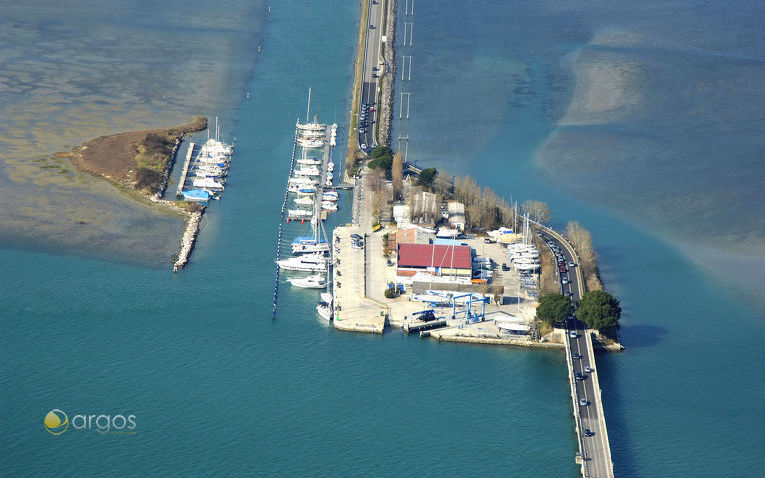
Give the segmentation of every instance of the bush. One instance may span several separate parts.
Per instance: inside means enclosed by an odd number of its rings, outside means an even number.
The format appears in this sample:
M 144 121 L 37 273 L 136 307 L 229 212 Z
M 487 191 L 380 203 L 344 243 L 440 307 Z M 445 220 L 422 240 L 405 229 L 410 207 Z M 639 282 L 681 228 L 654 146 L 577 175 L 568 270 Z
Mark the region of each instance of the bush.
M 391 299 L 396 298 L 398 295 L 398 290 L 394 287 L 390 287 L 385 290 L 384 295 L 386 298 Z

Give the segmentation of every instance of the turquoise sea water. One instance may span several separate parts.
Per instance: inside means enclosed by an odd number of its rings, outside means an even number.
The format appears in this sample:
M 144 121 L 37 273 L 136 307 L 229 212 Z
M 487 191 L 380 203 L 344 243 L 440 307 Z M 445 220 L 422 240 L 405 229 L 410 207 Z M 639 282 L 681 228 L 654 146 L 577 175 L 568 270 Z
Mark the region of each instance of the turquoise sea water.
M 398 46 L 413 57 L 413 80 L 399 83 L 399 91 L 412 93 L 411 118 L 394 122 L 394 135 L 410 135 L 409 159 L 441 168 L 445 173 L 470 174 L 509 199 L 545 199 L 553 210 L 553 223 L 563 228 L 568 220 L 578 220 L 592 231 L 605 285 L 620 297 L 624 309 L 622 338 L 628 352 L 597 358 L 616 476 L 717 476 L 754 474 L 762 462 L 753 437 L 763 438 L 765 390 L 757 378 L 764 359 L 759 345 L 765 336 L 760 305 L 762 275 L 755 272 L 763 258 L 761 248 L 763 166 L 756 151 L 762 138 L 752 130 L 762 123 L 762 96 L 749 92 L 759 82 L 747 82 L 763 73 L 761 43 L 749 41 L 761 35 L 762 6 L 721 7 L 697 2 L 647 2 L 638 6 L 624 2 L 480 2 L 461 2 L 448 8 L 419 2 L 414 18 L 400 11 L 400 21 L 414 21 L 414 47 Z M 640 145 L 634 137 L 670 138 L 662 155 L 656 155 L 655 138 Z M 728 252 L 748 251 L 744 260 L 718 260 Z M 630 44 L 615 60 L 607 43 Z M 705 83 L 712 98 L 698 91 Z M 716 246 L 698 250 L 712 239 Z
M 302 1 L 288 0 L 251 14 L 253 24 L 267 19 L 251 80 L 229 95 L 240 97 L 250 88 L 253 98 L 221 113 L 228 137 L 237 137 L 237 150 L 224 200 L 211 206 L 190 266 L 177 276 L 162 268 L 106 262 L 64 254 L 0 249 L 3 278 L 0 282 L 0 408 L 6 428 L 0 439 L 2 476 L 224 475 L 527 476 L 579 476 L 573 458 L 576 448 L 564 360 L 561 353 L 433 343 L 391 332 L 381 336 L 345 334 L 326 327 L 315 315 L 315 294 L 282 286 L 278 320 L 270 320 L 276 229 L 296 116 L 304 114 L 306 89 L 313 86 L 312 110 L 324 121 L 345 122 L 359 9 L 339 0 L 323 1 L 307 9 Z M 737 476 L 755 473 L 761 463 L 763 387 L 759 380 L 764 332 L 761 318 L 721 290 L 717 282 L 647 228 L 626 223 L 614 209 L 575 197 L 541 172 L 534 158 L 569 107 L 575 81 L 560 64 L 588 38 L 580 23 L 589 16 L 573 10 L 568 19 L 537 13 L 529 5 L 514 11 L 495 3 L 471 2 L 438 10 L 418 1 L 415 67 L 413 105 L 410 154 L 414 159 L 475 177 L 508 196 L 548 200 L 559 224 L 575 217 L 592 230 L 606 283 L 621 299 L 625 309 L 623 339 L 629 351 L 597 358 L 617 476 Z M 71 429 L 56 438 L 42 429 L 44 414 L 55 408 L 74 414 L 136 415 L 136 434 L 123 436 Z M 433 124 L 449 135 L 434 138 Z M 465 85 L 482 94 L 463 95 Z M 347 220 L 349 207 L 336 220 Z

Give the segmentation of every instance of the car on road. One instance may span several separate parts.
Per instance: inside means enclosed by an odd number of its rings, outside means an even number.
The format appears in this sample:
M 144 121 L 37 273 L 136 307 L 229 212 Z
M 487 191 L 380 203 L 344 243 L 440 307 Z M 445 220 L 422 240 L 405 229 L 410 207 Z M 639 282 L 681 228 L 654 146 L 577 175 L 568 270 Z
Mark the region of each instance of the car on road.
M 574 262 L 569 262 L 568 266 L 571 268 L 575 267 L 576 265 L 576 263 Z
M 367 150 L 367 145 L 366 143 L 362 143 L 361 145 L 361 149 L 365 151 Z
M 585 372 L 590 373 L 594 370 L 589 366 L 585 366 L 584 369 Z
M 575 374 L 575 380 L 577 381 L 581 381 L 583 380 L 583 376 L 582 373 L 577 371 Z
M 588 402 L 586 398 L 582 397 L 580 397 L 579 402 L 580 405 L 583 406 L 587 406 L 588 404 Z
M 375 110 L 373 106 L 370 106 L 369 109 L 370 112 L 374 112 Z
M 375 28 L 374 25 L 370 24 L 369 27 L 370 29 L 374 29 Z
M 366 132 L 366 129 L 363 127 L 359 129 L 359 132 L 363 134 Z
M 391 259 L 389 257 L 387 260 L 387 266 L 393 266 L 393 263 Z
M 561 283 L 564 285 L 568 284 L 569 281 L 568 280 L 566 277 L 564 277 L 561 279 Z
M 580 360 L 582 359 L 582 355 L 577 353 L 578 354 L 573 354 L 572 357 L 575 360 Z
M 356 239 L 360 240 L 364 238 L 360 235 L 356 233 L 353 234 L 352 233 L 350 237 Z
M 563 266 L 562 265 L 559 269 L 560 272 L 563 273 L 567 272 L 567 269 Z
M 577 338 L 577 332 L 573 330 L 571 332 L 570 330 L 569 336 L 572 338 Z
M 586 437 L 590 437 L 594 435 L 594 431 L 593 433 L 589 428 L 585 428 L 584 433 L 584 434 Z

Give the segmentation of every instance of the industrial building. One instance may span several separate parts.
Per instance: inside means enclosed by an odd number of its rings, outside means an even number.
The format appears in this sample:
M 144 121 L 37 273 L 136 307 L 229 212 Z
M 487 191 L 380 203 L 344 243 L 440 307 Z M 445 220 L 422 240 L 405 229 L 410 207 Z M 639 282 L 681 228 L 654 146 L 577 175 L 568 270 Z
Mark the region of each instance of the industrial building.
M 419 244 L 403 243 L 397 245 L 397 276 L 412 276 L 419 272 L 425 272 L 437 276 L 452 276 L 456 278 L 472 278 L 472 260 L 470 246 L 454 246 L 427 244 Z

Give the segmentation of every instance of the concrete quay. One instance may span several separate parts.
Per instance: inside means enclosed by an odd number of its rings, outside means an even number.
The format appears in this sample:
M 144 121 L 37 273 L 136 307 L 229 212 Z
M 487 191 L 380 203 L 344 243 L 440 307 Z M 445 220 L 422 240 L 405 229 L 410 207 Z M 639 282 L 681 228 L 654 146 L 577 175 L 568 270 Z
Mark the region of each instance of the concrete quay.
M 364 230 L 354 227 L 336 227 L 333 233 L 332 245 L 335 262 L 332 273 L 334 309 L 333 327 L 344 331 L 374 333 L 382 334 L 384 330 L 388 313 L 388 308 L 380 303 L 365 296 L 366 270 L 365 250 L 354 249 L 351 244 L 351 234 L 358 234 L 363 236 Z

